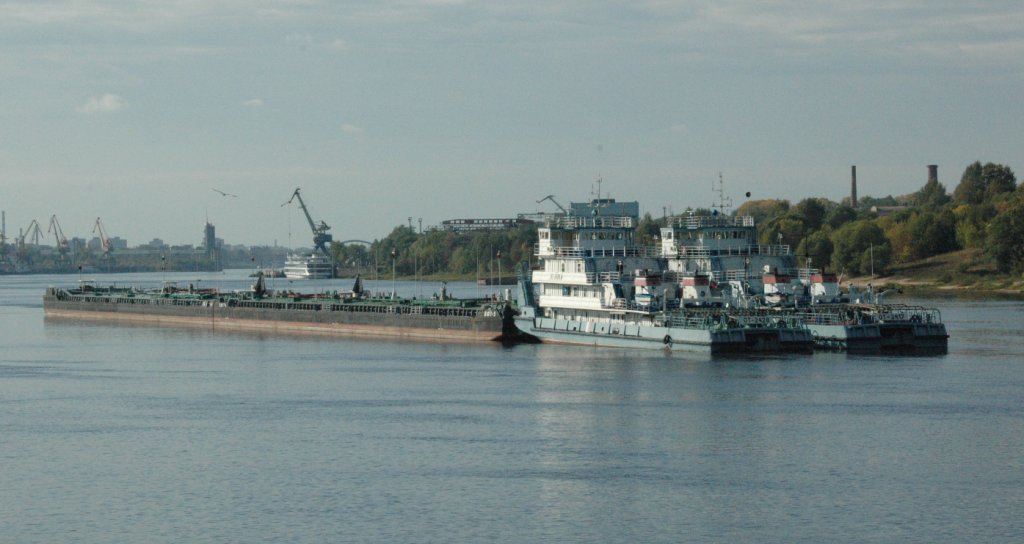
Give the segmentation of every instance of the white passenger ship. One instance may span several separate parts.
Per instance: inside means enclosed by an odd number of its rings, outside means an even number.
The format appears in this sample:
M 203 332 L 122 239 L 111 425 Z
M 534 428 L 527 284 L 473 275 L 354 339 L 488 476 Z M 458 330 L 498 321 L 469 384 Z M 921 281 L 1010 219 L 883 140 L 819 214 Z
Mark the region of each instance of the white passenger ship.
M 334 268 L 332 260 L 326 255 L 316 251 L 306 254 L 293 254 L 289 255 L 285 263 L 284 272 L 285 277 L 293 279 L 329 279 L 334 277 Z

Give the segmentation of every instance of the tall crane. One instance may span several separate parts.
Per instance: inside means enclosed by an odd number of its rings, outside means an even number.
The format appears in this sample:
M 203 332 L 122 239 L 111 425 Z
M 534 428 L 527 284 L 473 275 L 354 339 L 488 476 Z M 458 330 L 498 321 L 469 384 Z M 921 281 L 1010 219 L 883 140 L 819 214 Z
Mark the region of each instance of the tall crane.
M 566 215 L 570 215 L 570 212 L 560 204 L 554 199 L 554 195 L 549 195 L 535 202 L 539 204 L 545 201 L 549 200 L 553 203 Z
M 332 235 L 327 232 L 330 228 L 322 219 L 319 223 L 314 222 L 300 194 L 300 188 L 296 188 L 291 198 L 281 206 L 289 205 L 297 198 L 301 209 L 305 215 L 313 234 L 313 240 L 315 249 L 321 251 L 324 255 L 328 255 L 327 244 L 332 241 Z
M 50 225 L 48 231 L 53 233 L 56 241 L 56 245 L 62 259 L 66 256 L 70 248 L 69 243 L 63 232 L 55 214 L 51 218 Z
M 94 234 L 98 232 L 100 239 L 104 257 L 109 257 L 112 248 L 111 243 L 106 233 L 106 231 L 99 217 L 96 220 L 93 230 Z
M 20 256 L 25 257 L 27 253 L 26 239 L 31 236 L 32 240 L 32 244 L 38 246 L 42 235 L 41 230 L 37 221 L 33 219 L 25 230 L 20 235 L 17 240 L 18 250 Z

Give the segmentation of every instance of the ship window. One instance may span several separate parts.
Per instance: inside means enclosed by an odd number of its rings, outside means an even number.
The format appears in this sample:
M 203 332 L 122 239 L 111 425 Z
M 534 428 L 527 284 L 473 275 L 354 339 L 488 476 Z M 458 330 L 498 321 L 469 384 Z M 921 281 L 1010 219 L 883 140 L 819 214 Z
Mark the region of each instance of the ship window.
M 567 286 L 563 286 L 562 289 L 562 296 L 570 296 L 570 288 Z
M 560 262 L 560 272 L 565 272 L 565 265 L 563 261 L 561 264 Z

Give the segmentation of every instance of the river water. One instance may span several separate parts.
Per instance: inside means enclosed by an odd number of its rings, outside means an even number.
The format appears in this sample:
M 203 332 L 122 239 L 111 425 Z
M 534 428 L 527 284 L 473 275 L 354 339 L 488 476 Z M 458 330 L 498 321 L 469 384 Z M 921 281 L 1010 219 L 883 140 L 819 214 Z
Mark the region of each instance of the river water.
M 455 345 L 262 335 L 203 330 L 44 321 L 40 298 L 46 285 L 72 285 L 78 276 L 0 276 L 0 541 L 7 542 L 931 542 L 1021 542 L 1024 536 L 1024 307 L 1021 301 L 911 300 L 940 308 L 952 336 L 948 355 L 916 358 L 823 354 L 756 358 L 732 358 L 544 345 Z M 169 279 L 231 289 L 246 285 L 244 273 L 167 275 Z M 99 283 L 158 285 L 164 274 L 100 276 Z M 396 281 L 399 292 L 429 296 L 439 285 Z M 452 284 L 454 292 L 472 296 L 481 290 L 473 284 Z M 391 290 L 391 280 L 369 282 L 370 289 Z M 317 288 L 349 288 L 349 283 L 318 282 Z

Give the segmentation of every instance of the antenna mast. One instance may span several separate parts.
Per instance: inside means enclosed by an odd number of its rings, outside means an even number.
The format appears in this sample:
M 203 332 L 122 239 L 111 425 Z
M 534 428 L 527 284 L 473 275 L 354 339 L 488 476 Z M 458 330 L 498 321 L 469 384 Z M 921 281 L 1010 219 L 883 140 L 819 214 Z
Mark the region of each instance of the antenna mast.
M 719 172 L 717 187 L 713 184 L 713 192 L 718 194 L 718 204 L 712 204 L 712 210 L 716 210 L 722 214 L 726 214 L 728 209 L 732 207 L 732 201 L 731 197 L 727 198 L 724 194 L 724 184 L 721 172 Z

